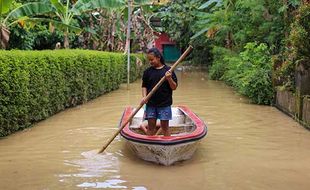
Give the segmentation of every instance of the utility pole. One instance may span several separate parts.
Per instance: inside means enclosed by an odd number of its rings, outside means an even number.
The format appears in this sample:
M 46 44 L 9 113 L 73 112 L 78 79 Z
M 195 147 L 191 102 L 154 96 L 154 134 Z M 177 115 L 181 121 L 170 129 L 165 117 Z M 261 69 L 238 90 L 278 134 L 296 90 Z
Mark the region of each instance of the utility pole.
M 131 25 L 131 4 L 132 0 L 128 0 L 128 18 L 127 35 L 127 42 L 128 46 L 127 59 L 127 90 L 129 90 L 130 78 L 130 41 Z

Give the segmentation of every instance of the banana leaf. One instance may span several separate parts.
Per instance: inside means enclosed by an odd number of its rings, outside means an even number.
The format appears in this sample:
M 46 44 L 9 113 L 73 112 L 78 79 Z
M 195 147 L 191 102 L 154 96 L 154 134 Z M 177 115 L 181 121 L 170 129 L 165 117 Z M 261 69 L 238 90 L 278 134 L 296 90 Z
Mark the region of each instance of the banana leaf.
M 44 18 L 23 18 L 22 20 L 25 21 L 26 24 L 36 24 L 42 22 L 48 22 L 53 26 L 60 30 L 65 31 L 68 29 L 68 30 L 73 32 L 75 33 L 79 33 L 84 30 L 79 27 L 71 25 L 66 24 L 61 22 L 62 21 L 57 21 L 52 19 Z M 18 20 L 20 21 L 22 19 Z
M 7 20 L 13 19 L 14 20 L 18 19 L 22 17 L 28 17 L 36 15 L 42 15 L 48 13 L 54 12 L 56 10 L 50 5 L 52 4 L 48 4 L 40 2 L 34 2 L 32 3 L 28 3 L 21 6 L 11 11 L 8 15 L 4 21 L 4 24 L 6 24 Z
M 12 0 L 0 0 L 0 15 L 2 15 L 8 12 L 10 7 L 12 3 Z

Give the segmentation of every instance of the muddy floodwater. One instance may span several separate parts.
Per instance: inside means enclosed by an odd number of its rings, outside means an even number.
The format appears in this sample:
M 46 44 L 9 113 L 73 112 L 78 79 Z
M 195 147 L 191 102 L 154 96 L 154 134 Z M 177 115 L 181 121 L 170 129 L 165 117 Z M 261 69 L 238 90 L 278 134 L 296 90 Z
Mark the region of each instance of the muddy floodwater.
M 96 153 L 116 131 L 122 112 L 127 105 L 137 106 L 141 97 L 140 80 L 133 83 L 128 91 L 126 85 L 122 85 L 119 89 L 80 106 L 66 110 L 36 124 L 31 128 L 14 134 L 0 140 L 0 190 L 47 190 L 70 189 L 94 189 L 171 190 L 190 190 L 194 189 L 219 190 L 310 190 L 310 132 L 286 115 L 273 107 L 249 104 L 247 99 L 235 93 L 232 89 L 221 82 L 208 80 L 205 71 L 178 71 L 179 87 L 174 93 L 174 105 L 187 105 L 208 124 L 208 134 L 201 142 L 196 152 L 191 160 L 180 162 L 172 166 L 166 167 L 143 161 L 136 157 L 126 148 L 124 139 L 117 137 L 103 154 Z

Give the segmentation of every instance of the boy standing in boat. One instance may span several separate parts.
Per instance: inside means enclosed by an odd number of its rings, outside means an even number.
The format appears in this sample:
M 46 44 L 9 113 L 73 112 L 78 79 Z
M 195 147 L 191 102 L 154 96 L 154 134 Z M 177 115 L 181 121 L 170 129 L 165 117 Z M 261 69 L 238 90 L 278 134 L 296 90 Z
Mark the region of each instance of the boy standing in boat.
M 170 73 L 170 67 L 166 65 L 163 56 L 157 48 L 152 48 L 147 51 L 147 57 L 151 66 L 144 71 L 142 79 L 142 97 L 141 104 L 146 104 L 145 113 L 145 118 L 148 122 L 147 135 L 155 135 L 157 130 L 156 129 L 156 120 L 159 119 L 161 128 L 164 136 L 170 136 L 169 126 L 169 122 L 172 118 L 172 112 L 171 108 L 172 102 L 172 91 L 177 88 L 177 78 L 174 72 Z M 164 75 L 166 79 L 165 81 L 150 98 L 147 102 L 146 102 L 145 98 L 148 94 L 160 80 Z

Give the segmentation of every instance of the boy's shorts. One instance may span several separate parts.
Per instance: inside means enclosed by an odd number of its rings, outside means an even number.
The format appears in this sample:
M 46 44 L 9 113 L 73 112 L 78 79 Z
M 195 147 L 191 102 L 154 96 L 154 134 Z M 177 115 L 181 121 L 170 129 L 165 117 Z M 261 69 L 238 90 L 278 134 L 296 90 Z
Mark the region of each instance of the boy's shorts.
M 172 118 L 172 113 L 171 106 L 163 107 L 156 107 L 146 106 L 144 115 L 145 117 L 145 119 L 152 119 L 167 120 L 171 120 Z

